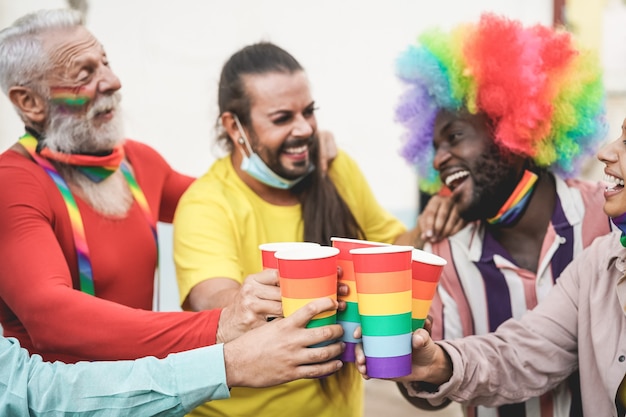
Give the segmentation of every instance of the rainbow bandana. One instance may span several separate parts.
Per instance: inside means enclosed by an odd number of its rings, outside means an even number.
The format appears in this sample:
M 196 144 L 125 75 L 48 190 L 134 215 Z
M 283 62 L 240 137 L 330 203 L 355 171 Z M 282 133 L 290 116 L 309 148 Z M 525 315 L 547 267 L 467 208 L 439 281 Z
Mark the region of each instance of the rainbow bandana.
M 53 151 L 45 147 L 37 150 L 39 155 L 47 159 L 56 161 L 65 164 L 74 166 L 82 173 L 94 182 L 98 183 L 105 179 L 115 172 L 120 166 L 124 158 L 124 148 L 120 145 L 115 147 L 111 153 L 107 155 L 102 155 L 70 154 Z
M 46 155 L 37 153 L 38 141 L 33 135 L 27 133 L 19 139 L 19 143 L 27 150 L 35 162 L 42 167 L 55 183 L 63 198 L 67 208 L 71 224 L 77 254 L 80 286 L 81 291 L 91 295 L 95 295 L 95 290 L 89 250 L 86 240 L 83 222 L 76 202 L 66 182 L 49 160 L 41 157 Z M 158 249 L 156 222 L 152 216 L 145 196 L 125 162 L 121 161 L 117 164 L 121 169 L 132 193 L 134 198 L 141 209 L 150 227 Z
M 524 175 L 512 193 L 494 217 L 487 219 L 487 223 L 494 225 L 496 224 L 506 226 L 513 224 L 517 221 L 529 202 L 538 177 L 535 173 L 525 170 Z

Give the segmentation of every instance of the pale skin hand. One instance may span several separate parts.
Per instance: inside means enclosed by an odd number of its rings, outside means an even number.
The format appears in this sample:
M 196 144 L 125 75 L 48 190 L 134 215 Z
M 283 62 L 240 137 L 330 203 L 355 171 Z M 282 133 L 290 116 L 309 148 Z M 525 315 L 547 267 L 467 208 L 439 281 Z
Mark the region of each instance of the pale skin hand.
M 242 285 L 232 279 L 222 278 L 216 278 L 203 281 L 194 287 L 190 293 L 187 302 L 188 307 L 195 311 L 206 309 L 222 308 L 217 334 L 217 343 L 227 342 L 252 329 L 262 326 L 270 319 L 283 316 L 278 274 L 276 269 L 267 269 L 256 274 L 249 275 Z M 347 285 L 338 283 L 338 295 L 347 295 L 350 289 Z M 345 310 L 345 301 L 339 301 L 339 311 Z M 342 271 L 338 267 L 338 277 L 342 276 Z
M 418 232 L 416 236 L 416 242 L 422 245 L 417 247 L 421 247 L 426 242 L 434 243 L 454 234 L 462 229 L 467 224 L 460 216 L 453 202 L 451 197 L 436 194 L 431 197 L 423 211 L 418 217 L 417 222 L 417 226 Z
M 224 345 L 224 357 L 228 387 L 267 387 L 303 378 L 314 378 L 335 372 L 342 367 L 342 362 L 335 359 L 343 350 L 345 345 L 340 342 L 317 348 L 309 348 L 308 346 L 331 340 L 339 340 L 343 332 L 340 324 L 308 329 L 304 327 L 316 314 L 337 308 L 337 303 L 329 298 L 322 298 L 313 301 L 286 318 L 279 318 L 259 328 L 255 329 Z
M 450 359 L 443 349 L 432 340 L 426 329 L 418 329 L 413 333 L 412 340 L 412 371 L 410 375 L 391 380 L 399 382 L 411 382 L 416 381 L 427 382 L 438 386 L 448 381 L 452 375 L 452 365 Z M 358 370 L 362 375 L 365 380 L 370 378 L 367 374 L 366 359 L 361 344 L 358 344 L 355 350 L 356 359 L 355 362 Z M 361 337 L 361 329 L 358 328 L 354 333 L 354 337 Z
M 336 157 L 338 152 L 336 142 L 334 136 L 330 131 L 321 130 L 317 133 L 319 141 L 319 168 L 324 175 L 326 175 L 330 165 Z
M 192 289 L 189 298 L 189 304 L 192 309 L 223 308 L 218 325 L 217 338 L 218 343 L 230 341 L 250 330 L 264 325 L 269 317 L 282 316 L 282 307 L 277 270 L 268 269 L 261 272 L 248 276 L 242 285 L 231 279 L 216 278 L 203 281 Z
M 430 199 L 427 205 L 417 219 L 417 223 L 416 227 L 399 236 L 393 243 L 397 245 L 407 245 L 422 249 L 426 242 L 434 243 L 457 232 L 463 228 L 466 223 L 459 215 L 451 198 L 446 196 L 434 195 Z

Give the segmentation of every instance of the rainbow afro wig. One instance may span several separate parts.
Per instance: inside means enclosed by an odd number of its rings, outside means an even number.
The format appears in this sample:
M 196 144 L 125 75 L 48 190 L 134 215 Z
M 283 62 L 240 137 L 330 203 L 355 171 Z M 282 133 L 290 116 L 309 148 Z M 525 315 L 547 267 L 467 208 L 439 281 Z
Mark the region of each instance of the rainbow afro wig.
M 408 86 L 396 110 L 396 118 L 406 129 L 403 141 L 402 155 L 411 164 L 416 166 L 422 191 L 436 192 L 441 185 L 438 175 L 432 166 L 435 151 L 432 145 L 435 118 L 441 109 L 454 111 L 466 108 L 471 114 L 483 113 L 489 118 L 493 126 L 494 139 L 499 146 L 514 153 L 531 158 L 537 166 L 547 168 L 565 177 L 576 175 L 585 159 L 593 154 L 606 133 L 605 96 L 598 60 L 591 52 L 578 49 L 570 33 L 540 25 L 525 27 L 519 22 L 491 14 L 484 14 L 477 23 L 460 25 L 448 33 L 435 29 L 420 35 L 417 46 L 411 46 L 398 57 L 396 65 L 398 77 Z

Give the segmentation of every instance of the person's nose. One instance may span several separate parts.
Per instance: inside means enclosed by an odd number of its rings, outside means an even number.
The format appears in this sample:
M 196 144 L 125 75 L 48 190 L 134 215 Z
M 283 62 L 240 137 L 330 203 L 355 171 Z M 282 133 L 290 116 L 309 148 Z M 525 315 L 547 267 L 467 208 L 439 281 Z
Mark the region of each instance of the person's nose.
M 608 143 L 604 145 L 598 150 L 597 155 L 597 159 L 601 162 L 606 164 L 616 162 L 618 158 L 617 153 L 615 148 L 616 144 L 623 141 L 621 137 L 613 141 Z
M 106 94 L 111 94 L 117 91 L 121 88 L 121 82 L 109 66 L 104 66 L 101 71 L 102 71 L 101 79 L 98 84 L 98 92 Z
M 302 115 L 298 115 L 295 120 L 294 127 L 292 131 L 293 136 L 298 137 L 308 137 L 312 136 L 315 130 L 315 120 L 306 118 Z
M 446 162 L 450 160 L 451 156 L 448 148 L 444 145 L 439 145 L 435 150 L 435 154 L 433 160 L 433 166 L 435 170 L 440 171 L 442 167 Z

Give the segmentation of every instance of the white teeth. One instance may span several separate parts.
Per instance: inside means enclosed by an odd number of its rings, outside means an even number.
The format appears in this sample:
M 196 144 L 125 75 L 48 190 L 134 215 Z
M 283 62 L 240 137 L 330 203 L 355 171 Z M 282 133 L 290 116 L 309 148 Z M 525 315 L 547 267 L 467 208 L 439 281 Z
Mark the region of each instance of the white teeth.
M 306 151 L 308 147 L 308 145 L 304 145 L 299 147 L 293 148 L 289 148 L 285 149 L 285 153 L 293 154 L 297 154 L 302 153 Z
M 469 172 L 464 170 L 465 171 L 459 171 L 452 174 L 447 177 L 446 176 L 445 182 L 446 186 L 450 186 L 450 184 L 459 179 L 469 176 Z
M 608 174 L 605 174 L 604 177 L 604 181 L 608 183 L 615 184 L 620 186 L 624 186 L 624 180 L 613 176 Z

